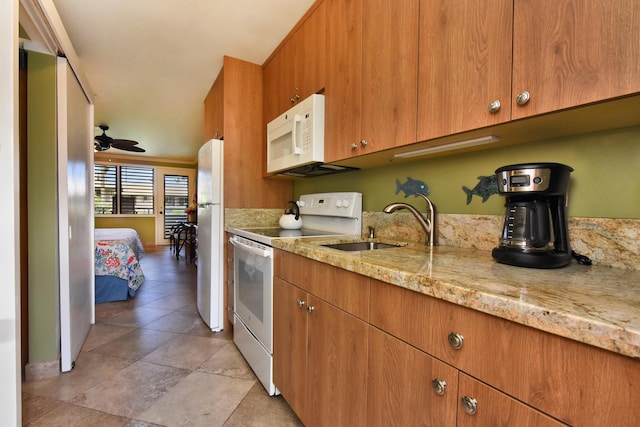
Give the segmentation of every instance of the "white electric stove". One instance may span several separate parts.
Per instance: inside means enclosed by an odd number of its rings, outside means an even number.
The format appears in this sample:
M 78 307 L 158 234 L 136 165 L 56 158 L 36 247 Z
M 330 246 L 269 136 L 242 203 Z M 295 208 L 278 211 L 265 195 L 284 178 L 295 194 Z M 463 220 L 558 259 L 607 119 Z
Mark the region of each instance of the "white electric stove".
M 234 342 L 270 395 L 280 394 L 273 382 L 272 344 L 273 340 L 273 254 L 272 243 L 274 239 L 286 239 L 319 236 L 342 236 L 350 238 L 360 238 L 362 225 L 362 194 L 355 192 L 340 192 L 301 195 L 298 202 L 303 228 L 299 230 L 285 230 L 278 227 L 246 228 L 230 228 L 226 231 L 234 235 L 229 239 L 234 247 L 234 284 L 233 289 L 234 311 Z

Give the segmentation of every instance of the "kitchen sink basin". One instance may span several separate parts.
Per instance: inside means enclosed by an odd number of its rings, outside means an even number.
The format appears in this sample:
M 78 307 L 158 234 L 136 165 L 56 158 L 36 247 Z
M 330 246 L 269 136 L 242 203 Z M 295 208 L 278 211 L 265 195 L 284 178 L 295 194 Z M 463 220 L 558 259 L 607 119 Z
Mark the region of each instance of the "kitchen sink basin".
M 400 247 L 400 245 L 391 244 L 387 243 L 375 242 L 366 242 L 352 242 L 348 243 L 326 244 L 321 246 L 330 248 L 337 249 L 345 251 L 364 251 L 378 249 L 393 248 Z

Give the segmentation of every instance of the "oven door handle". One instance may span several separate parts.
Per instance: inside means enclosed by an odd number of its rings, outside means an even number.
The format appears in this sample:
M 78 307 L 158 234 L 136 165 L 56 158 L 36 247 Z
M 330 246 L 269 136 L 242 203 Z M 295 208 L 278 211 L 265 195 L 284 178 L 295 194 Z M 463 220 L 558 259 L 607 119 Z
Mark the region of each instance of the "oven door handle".
M 235 247 L 241 249 L 250 253 L 254 255 L 259 256 L 265 258 L 270 258 L 272 255 L 272 251 L 268 249 L 260 249 L 252 246 L 246 245 L 239 241 L 234 237 L 230 237 L 229 242 Z

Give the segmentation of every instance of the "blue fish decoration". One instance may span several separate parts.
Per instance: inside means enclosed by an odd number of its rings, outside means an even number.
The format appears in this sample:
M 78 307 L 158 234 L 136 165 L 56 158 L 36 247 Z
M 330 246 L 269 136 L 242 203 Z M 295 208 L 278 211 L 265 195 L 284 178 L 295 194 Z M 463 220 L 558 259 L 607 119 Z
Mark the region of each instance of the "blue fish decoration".
M 486 202 L 491 195 L 498 194 L 497 176 L 495 174 L 488 176 L 478 176 L 479 183 L 472 189 L 467 188 L 466 186 L 462 186 L 462 190 L 466 193 L 467 197 L 466 204 L 470 204 L 472 200 L 472 196 L 475 195 L 482 197 L 482 203 Z
M 396 179 L 396 195 L 403 191 L 405 195 L 404 197 L 406 198 L 417 193 L 425 194 L 423 195 L 427 196 L 430 194 L 429 189 L 426 183 L 422 181 L 413 179 L 407 176 L 407 181 L 404 183 L 400 183 L 399 179 Z

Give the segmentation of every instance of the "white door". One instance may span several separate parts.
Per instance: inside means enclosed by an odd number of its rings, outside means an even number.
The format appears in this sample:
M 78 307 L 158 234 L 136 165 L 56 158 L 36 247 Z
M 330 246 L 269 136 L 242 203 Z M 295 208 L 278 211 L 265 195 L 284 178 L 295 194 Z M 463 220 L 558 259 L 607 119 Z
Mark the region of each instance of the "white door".
M 0 250 L 0 268 L 3 284 L 0 288 L 0 376 L 0 412 L 4 425 L 21 425 L 20 341 L 19 282 L 19 236 L 18 191 L 19 186 L 18 173 L 18 94 L 16 89 L 18 82 L 18 62 L 17 58 L 18 34 L 18 1 L 1 1 L 0 6 L 0 59 L 0 106 L 0 145 L 2 152 L 0 156 L 0 179 L 3 184 L 0 190 L 0 196 L 3 201 L 3 207 L 0 211 L 0 220 L 4 226 L 4 242 Z
M 195 182 L 195 170 L 191 169 L 175 168 L 156 168 L 156 198 L 157 202 L 156 213 L 156 236 L 155 240 L 158 245 L 169 244 L 170 230 L 176 224 L 187 221 L 186 209 L 192 202 L 196 191 Z
M 61 371 L 71 370 L 94 320 L 95 301 L 94 286 L 93 189 L 93 106 L 86 96 L 65 58 L 57 57 L 56 71 L 58 146 L 58 199 L 59 237 L 60 322 L 61 344 Z

